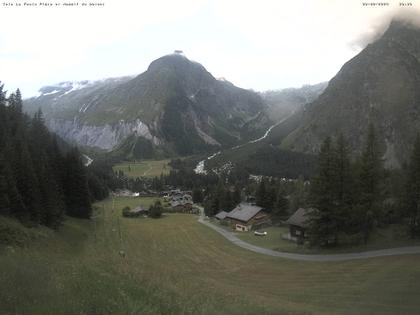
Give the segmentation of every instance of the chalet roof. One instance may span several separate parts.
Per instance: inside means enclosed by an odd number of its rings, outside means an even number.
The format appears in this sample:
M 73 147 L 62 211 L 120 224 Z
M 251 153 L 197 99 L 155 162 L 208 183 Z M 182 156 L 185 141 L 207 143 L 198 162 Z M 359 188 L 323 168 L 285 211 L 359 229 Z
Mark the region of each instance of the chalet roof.
M 218 213 L 214 216 L 218 219 L 221 220 L 225 219 L 228 214 L 227 212 L 223 211 L 222 211 Z
M 286 222 L 288 224 L 298 226 L 304 228 L 306 228 L 308 225 L 308 214 L 315 210 L 314 208 L 306 208 L 308 209 L 303 208 L 299 208 Z
M 262 209 L 261 207 L 248 204 L 244 203 L 241 203 L 235 208 L 227 214 L 227 218 L 235 219 L 240 221 L 247 222 L 260 212 Z
M 172 201 L 171 203 L 171 207 L 183 206 L 183 203 L 180 201 Z
M 137 213 L 149 211 L 142 206 L 139 206 L 135 208 L 130 210 L 131 213 Z

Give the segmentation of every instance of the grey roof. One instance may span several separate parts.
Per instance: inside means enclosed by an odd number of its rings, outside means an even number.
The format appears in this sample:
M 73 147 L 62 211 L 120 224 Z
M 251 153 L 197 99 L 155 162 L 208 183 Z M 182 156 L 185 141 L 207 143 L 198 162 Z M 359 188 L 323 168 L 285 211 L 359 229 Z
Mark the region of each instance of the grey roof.
M 306 209 L 304 208 L 300 208 L 285 222 L 288 224 L 297 226 L 302 227 L 304 228 L 308 226 L 308 214 L 316 209 L 310 208 Z
M 139 206 L 135 208 L 130 210 L 131 213 L 136 213 L 148 211 L 148 210 L 143 207 L 143 206 Z
M 262 210 L 262 208 L 258 206 L 254 206 L 249 204 L 241 203 L 235 208 L 227 214 L 227 218 L 235 219 L 241 221 L 246 222 L 253 218 L 256 215 Z
M 224 211 L 222 211 L 218 213 L 215 215 L 216 218 L 221 220 L 225 219 L 228 213 Z

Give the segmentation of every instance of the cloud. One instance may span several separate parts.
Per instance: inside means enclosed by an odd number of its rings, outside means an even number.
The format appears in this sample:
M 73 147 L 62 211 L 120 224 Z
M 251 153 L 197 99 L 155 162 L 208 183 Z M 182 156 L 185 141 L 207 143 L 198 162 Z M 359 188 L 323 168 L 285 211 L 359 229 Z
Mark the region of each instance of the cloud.
M 365 30 L 360 32 L 349 44 L 353 49 L 360 50 L 364 48 L 369 44 L 374 42 L 382 36 L 388 28 L 392 20 L 403 22 L 416 27 L 420 27 L 420 7 L 403 7 L 399 6 L 399 3 L 394 3 L 394 5 L 386 9 L 382 14 L 373 16 L 367 21 Z
M 413 20 L 418 21 L 418 8 L 399 9 L 397 1 L 392 0 L 390 7 L 370 8 L 362 7 L 362 0 L 333 1 L 329 0 L 304 0 L 300 1 L 270 0 L 249 1 L 245 0 L 159 0 L 149 1 L 127 0 L 103 0 L 106 4 L 104 8 L 0 8 L 0 59 L 1 79 L 12 88 L 21 87 L 25 95 L 32 95 L 43 85 L 69 80 L 95 79 L 143 72 L 152 60 L 176 49 L 183 49 L 187 56 L 201 63 L 217 77 L 225 77 L 237 85 L 258 90 L 281 88 L 329 80 L 347 60 L 351 58 L 384 31 L 393 13 L 405 11 Z

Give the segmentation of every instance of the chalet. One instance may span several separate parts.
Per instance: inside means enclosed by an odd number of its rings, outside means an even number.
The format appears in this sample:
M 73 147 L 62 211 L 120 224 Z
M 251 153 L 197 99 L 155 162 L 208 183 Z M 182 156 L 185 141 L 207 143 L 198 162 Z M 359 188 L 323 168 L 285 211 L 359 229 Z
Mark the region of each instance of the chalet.
M 302 240 L 307 237 L 307 229 L 309 225 L 309 222 L 308 215 L 315 209 L 311 208 L 306 209 L 304 208 L 299 208 L 286 222 L 289 226 L 289 233 L 286 237 L 287 239 L 295 241 Z
M 175 200 L 170 202 L 170 204 L 173 210 L 178 211 L 184 211 L 191 212 L 191 211 L 193 207 L 193 202 L 187 200 L 182 199 L 178 200 Z
M 269 221 L 269 217 L 267 213 L 265 213 L 261 207 L 248 204 L 242 203 L 235 208 L 226 215 L 226 219 L 230 221 L 232 228 L 238 231 L 249 231 L 252 227 L 268 221 Z
M 137 207 L 133 209 L 131 209 L 127 211 L 123 210 L 123 216 L 128 217 L 134 217 L 145 216 L 149 214 L 149 210 L 140 205 L 140 206 Z
M 215 218 L 219 220 L 224 220 L 228 214 L 227 212 L 223 211 L 220 212 L 215 215 Z
M 147 215 L 149 211 L 147 210 L 149 209 L 147 209 L 140 205 L 141 206 L 139 206 L 135 208 L 130 210 L 131 213 L 136 214 L 143 214 Z

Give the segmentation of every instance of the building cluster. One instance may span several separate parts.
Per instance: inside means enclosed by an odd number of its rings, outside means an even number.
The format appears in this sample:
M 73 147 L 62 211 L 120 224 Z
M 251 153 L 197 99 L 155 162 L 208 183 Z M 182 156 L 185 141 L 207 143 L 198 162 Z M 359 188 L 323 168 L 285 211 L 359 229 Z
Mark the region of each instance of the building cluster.
M 177 189 L 166 192 L 166 193 L 163 197 L 165 202 L 168 202 L 171 208 L 176 211 L 186 212 L 190 212 L 192 210 L 193 206 L 193 201 L 191 193 L 191 191 L 182 191 L 178 189 Z
M 230 212 L 221 211 L 215 215 L 215 218 L 221 222 L 224 222 L 230 225 L 236 231 L 246 232 L 251 230 L 256 230 L 271 224 L 271 219 L 269 214 L 265 212 L 263 208 L 250 203 L 240 203 Z M 289 228 L 289 232 L 282 236 L 285 239 L 297 242 L 303 242 L 308 236 L 307 231 L 309 227 L 309 221 L 308 217 L 311 212 L 317 210 L 310 208 L 307 209 L 303 208 L 299 208 L 289 219 L 284 222 Z

